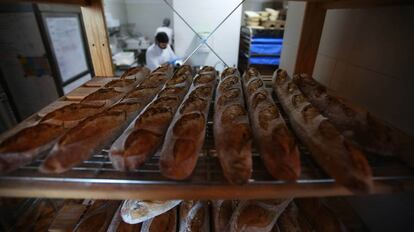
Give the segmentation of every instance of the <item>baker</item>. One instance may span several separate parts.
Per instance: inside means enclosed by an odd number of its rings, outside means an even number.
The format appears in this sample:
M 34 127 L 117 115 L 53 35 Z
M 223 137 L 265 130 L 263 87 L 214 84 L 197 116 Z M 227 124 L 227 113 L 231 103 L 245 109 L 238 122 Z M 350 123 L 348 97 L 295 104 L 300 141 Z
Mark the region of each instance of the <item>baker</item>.
M 179 60 L 169 44 L 169 39 L 168 35 L 164 32 L 158 32 L 155 36 L 155 42 L 147 49 L 146 54 L 146 59 L 147 67 L 152 71 L 162 64 L 169 63 L 175 65 L 177 64 Z

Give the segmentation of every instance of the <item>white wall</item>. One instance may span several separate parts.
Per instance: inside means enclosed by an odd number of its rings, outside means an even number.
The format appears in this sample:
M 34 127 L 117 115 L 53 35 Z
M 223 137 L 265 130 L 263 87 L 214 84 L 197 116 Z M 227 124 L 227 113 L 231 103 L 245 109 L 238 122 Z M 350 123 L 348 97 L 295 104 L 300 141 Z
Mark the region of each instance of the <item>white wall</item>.
M 125 0 L 103 0 L 104 11 L 107 18 L 109 15 L 110 14 L 111 15 L 113 19 L 118 19 L 121 25 L 124 24 L 126 24 L 128 22 L 126 4 L 125 5 Z
M 156 28 L 162 25 L 163 18 L 169 17 L 172 22 L 173 13 L 167 5 L 161 0 L 125 0 L 127 13 L 127 19 L 128 23 L 135 23 L 135 31 L 141 33 L 152 41 L 154 37 Z
M 236 0 L 228 0 L 224 1 L 218 0 L 211 0 L 207 1 L 199 0 L 173 0 L 174 7 L 197 31 L 206 32 L 212 31 L 220 22 L 223 19 L 234 9 L 240 1 Z M 241 6 L 233 14 L 216 32 L 208 41 L 209 45 L 214 48 L 217 53 L 221 56 L 228 65 L 233 66 L 237 66 L 241 19 Z M 194 33 L 184 24 L 178 16 L 174 15 L 175 50 L 178 56 L 183 57 L 187 57 L 198 44 L 198 39 Z M 190 60 L 191 65 L 214 65 L 220 60 L 211 52 L 197 52 Z M 216 66 L 219 70 L 222 66 Z

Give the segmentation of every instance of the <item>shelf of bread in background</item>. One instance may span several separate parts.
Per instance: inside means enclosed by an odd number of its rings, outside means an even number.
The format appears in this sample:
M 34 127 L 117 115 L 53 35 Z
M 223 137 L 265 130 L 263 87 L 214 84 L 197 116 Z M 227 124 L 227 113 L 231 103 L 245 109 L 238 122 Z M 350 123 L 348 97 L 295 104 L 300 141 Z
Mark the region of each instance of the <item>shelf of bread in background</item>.
M 280 11 L 269 8 L 265 8 L 265 10 L 263 11 L 244 11 L 244 22 L 245 26 L 257 28 L 276 29 L 284 28 L 285 25 L 285 21 L 280 19 L 279 15 Z
M 388 193 L 410 191 L 414 190 L 414 176 L 412 168 L 412 138 L 382 122 L 366 112 L 347 105 L 311 78 L 304 76 L 289 77 L 284 70 L 276 70 L 273 79 L 262 78 L 259 71 L 252 68 L 242 75 L 234 68 L 228 68 L 219 74 L 211 67 L 206 66 L 196 73 L 190 66 L 183 66 L 175 71 L 169 66 L 163 66 L 150 73 L 145 67 L 128 70 L 121 79 L 112 79 L 108 81 L 94 80 L 78 88 L 95 88 L 92 92 L 81 97 L 76 101 L 63 97 L 4 134 L 0 142 L 0 196 L 13 197 L 32 197 L 92 199 L 146 199 L 150 200 L 191 199 L 271 199 L 297 197 L 312 197 Z
M 106 200 L 51 200 L 47 199 L 25 200 L 2 201 L 2 210 L 16 212 L 12 215 L 8 214 L 7 218 L 3 218 L 0 230 L 5 231 L 105 231 L 109 232 L 122 231 L 139 231 L 144 232 L 153 231 L 162 232 L 191 231 L 278 231 L 282 232 L 297 231 L 369 231 L 361 219 L 360 219 L 346 200 L 342 198 L 311 198 L 295 199 L 290 198 L 277 200 L 206 200 L 202 201 L 196 200 L 149 201 L 129 200 L 124 201 Z M 19 212 L 14 211 L 19 208 Z

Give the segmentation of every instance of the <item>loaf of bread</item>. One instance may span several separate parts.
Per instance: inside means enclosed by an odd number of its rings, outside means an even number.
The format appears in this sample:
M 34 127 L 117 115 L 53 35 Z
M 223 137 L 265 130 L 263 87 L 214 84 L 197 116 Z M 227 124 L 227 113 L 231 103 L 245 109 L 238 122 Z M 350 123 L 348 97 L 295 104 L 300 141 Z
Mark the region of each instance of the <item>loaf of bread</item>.
M 315 231 L 304 216 L 302 212 L 299 212 L 299 210 L 296 204 L 292 201 L 289 205 L 280 216 L 277 222 L 278 230 L 281 232 L 310 232 Z
M 142 223 L 133 224 L 129 224 L 123 221 L 121 215 L 121 206 L 120 206 L 113 216 L 112 220 L 109 226 L 108 227 L 107 232 L 137 232 L 141 231 Z
M 141 232 L 176 232 L 177 230 L 177 208 L 175 207 L 166 212 L 148 220 L 143 223 L 141 230 Z
M 252 138 L 248 115 L 245 106 L 239 72 L 234 68 L 228 68 L 223 71 L 220 81 L 216 90 L 214 118 L 213 128 L 215 145 L 217 153 L 224 175 L 229 182 L 233 184 L 243 184 L 247 183 L 251 176 L 252 168 Z
M 44 123 L 40 123 L 33 126 L 30 126 L 22 129 L 16 133 L 9 136 L 0 142 L 0 172 L 8 172 L 14 170 L 31 162 L 42 153 L 50 149 L 54 143 L 67 129 L 62 125 Z
M 53 148 L 49 155 L 40 167 L 41 172 L 55 172 L 59 173 L 65 171 L 89 158 L 91 154 L 100 150 L 108 143 L 112 141 L 120 132 L 124 130 L 130 121 L 137 116 L 148 103 L 155 97 L 156 93 L 154 90 L 160 89 L 167 80 L 166 76 L 155 75 L 155 77 L 152 75 L 145 80 L 146 85 L 144 86 L 144 81 L 139 84 L 137 88 L 141 90 L 141 94 L 133 97 L 129 93 L 118 103 L 112 106 L 103 112 L 92 116 L 86 119 L 70 130 L 63 136 Z M 138 93 L 136 88 L 130 92 Z M 145 89 L 150 89 L 150 91 L 145 91 Z
M 148 76 L 150 73 L 150 69 L 149 69 L 146 67 L 131 67 L 123 73 L 121 77 L 118 79 L 132 79 L 130 78 L 136 79 L 140 79 L 142 75 L 143 76 L 145 77 Z M 169 66 L 168 66 L 165 68 L 173 68 Z
M 411 166 L 414 167 L 414 139 L 395 128 L 386 124 L 363 109 L 352 106 L 336 96 L 336 94 L 328 90 L 321 84 L 308 75 L 296 75 L 293 79 L 301 91 L 309 100 L 324 116 L 328 118 L 333 125 L 341 131 L 341 133 L 352 141 L 363 150 L 386 156 L 393 155 L 397 156 Z
M 128 69 L 119 79 L 117 79 L 113 80 L 103 86 L 106 88 L 115 88 L 115 90 L 123 92 L 127 92 L 134 88 L 136 86 L 141 82 L 147 78 L 150 72 L 149 68 L 143 67 L 136 67 Z
M 241 201 L 237 206 L 231 218 L 230 223 L 230 232 L 267 232 L 271 230 L 274 226 L 279 217 L 291 201 L 291 199 L 282 199 L 280 200 L 273 200 L 261 201 L 255 200 Z
M 131 224 L 137 224 L 142 222 L 147 221 L 170 210 L 174 208 L 181 203 L 181 200 L 159 201 L 153 201 L 131 200 L 127 200 L 123 202 L 121 209 L 121 215 L 124 222 Z
M 115 90 L 115 88 L 101 88 L 99 89 L 85 97 L 81 102 L 83 103 L 94 102 L 99 101 L 97 102 L 108 101 L 112 101 L 114 102 L 120 99 L 124 94 L 124 92 Z
M 195 78 L 191 87 L 175 115 L 167 131 L 162 147 L 159 152 L 160 160 L 159 164 L 162 175 L 171 179 L 180 180 L 188 178 L 192 173 L 195 167 L 202 147 L 204 142 L 208 113 L 215 85 L 216 75 L 215 70 L 207 71 L 210 67 L 204 67 Z
M 106 232 L 109 225 L 112 219 L 114 214 L 120 205 L 119 201 L 97 200 L 92 203 L 84 214 L 79 222 L 75 227 L 74 231 L 79 232 Z
M 210 223 L 209 216 L 208 203 L 204 201 L 184 201 L 180 204 L 179 211 L 179 232 L 210 232 Z
M 230 224 L 230 220 L 233 214 L 233 212 L 237 205 L 237 201 L 231 200 L 216 200 L 212 202 L 212 213 L 214 228 L 214 232 L 230 231 L 229 230 Z
M 295 140 L 290 131 L 287 127 L 279 111 L 272 98 L 265 88 L 259 72 L 255 68 L 250 68 L 244 73 L 243 78 L 244 96 L 245 96 L 247 108 L 249 112 L 251 125 L 256 144 L 264 164 L 269 172 L 274 178 L 282 180 L 296 180 L 300 175 L 301 170 L 300 163 L 300 155 Z
M 184 72 L 179 70 L 189 70 L 188 66 L 182 66 L 166 84 L 165 87 L 149 105 L 138 116 L 129 126 L 119 138 L 115 141 L 110 150 L 110 158 L 114 167 L 119 170 L 133 170 L 139 167 L 150 157 L 154 154 L 162 143 L 166 131 L 172 119 L 174 114 L 186 93 L 190 85 L 192 77 L 191 72 Z
M 346 230 L 343 224 L 335 215 L 320 199 L 314 198 L 302 198 L 300 199 L 295 199 L 295 203 L 296 202 L 301 213 L 303 213 L 315 230 L 319 232 L 345 232 Z
M 340 184 L 355 192 L 370 192 L 372 189 L 372 178 L 371 169 L 363 153 L 343 136 L 341 134 L 326 117 L 322 116 L 315 107 L 311 105 L 295 84 L 289 78 L 286 71 L 278 69 L 274 74 L 274 80 L 273 87 L 285 111 L 289 116 L 292 126 L 300 140 L 307 146 L 310 151 L 313 158 L 326 173 L 332 177 Z
M 51 112 L 42 117 L 40 121 L 49 123 L 62 125 L 67 128 L 70 128 L 78 124 L 82 120 L 88 117 L 96 114 L 103 111 L 105 109 L 104 104 L 91 104 L 73 103 L 62 107 Z

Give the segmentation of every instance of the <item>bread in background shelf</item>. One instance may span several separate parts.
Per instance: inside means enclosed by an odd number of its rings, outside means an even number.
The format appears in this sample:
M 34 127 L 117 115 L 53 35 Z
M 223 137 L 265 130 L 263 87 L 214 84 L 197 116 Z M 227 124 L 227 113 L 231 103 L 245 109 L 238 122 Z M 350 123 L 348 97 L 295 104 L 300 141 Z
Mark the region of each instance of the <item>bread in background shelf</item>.
M 213 127 L 214 131 L 214 140 L 217 153 L 224 175 L 229 182 L 233 184 L 243 184 L 247 183 L 251 176 L 252 170 L 252 138 L 248 115 L 245 106 L 239 72 L 234 68 L 228 68 L 223 71 L 220 81 L 216 90 L 214 117 Z
M 336 182 L 346 187 L 353 192 L 362 193 L 366 193 L 372 191 L 372 178 L 371 169 L 363 153 L 342 135 L 329 121 L 326 117 L 322 116 L 318 110 L 312 105 L 300 91 L 293 81 L 292 82 L 285 71 L 280 69 L 275 71 L 273 78 L 273 87 L 285 111 L 288 115 L 292 126 L 300 140 L 304 143 L 310 151 L 313 158 L 325 172 L 336 180 Z
M 249 112 L 251 125 L 255 139 L 255 143 L 258 149 L 263 162 L 268 171 L 275 179 L 286 180 L 296 180 L 300 175 L 301 171 L 299 151 L 294 138 L 290 131 L 287 127 L 278 109 L 270 95 L 265 88 L 259 72 L 255 68 L 250 68 L 244 73 L 243 78 L 244 96 L 245 96 L 247 108 Z

